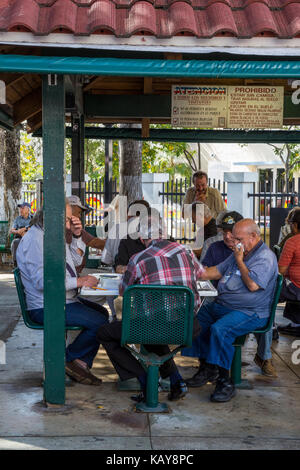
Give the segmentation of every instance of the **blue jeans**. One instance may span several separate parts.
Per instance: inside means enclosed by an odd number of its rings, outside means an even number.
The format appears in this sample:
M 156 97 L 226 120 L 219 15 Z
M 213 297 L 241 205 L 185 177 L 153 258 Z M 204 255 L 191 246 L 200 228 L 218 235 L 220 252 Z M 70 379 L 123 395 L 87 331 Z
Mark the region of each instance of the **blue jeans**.
M 272 358 L 271 345 L 272 347 L 273 332 L 272 327 L 268 332 L 259 334 L 255 334 L 256 339 L 258 344 L 257 353 L 259 357 L 263 360 L 267 360 Z
M 77 301 L 73 303 L 66 304 L 66 326 L 81 326 L 83 329 L 79 335 L 76 338 L 73 343 L 68 346 L 66 350 L 66 362 L 71 362 L 76 359 L 80 359 L 86 363 L 88 367 L 92 367 L 93 361 L 98 351 L 100 344 L 96 336 L 98 329 L 104 324 L 108 323 L 108 312 L 103 306 L 82 300 L 83 303 Z M 28 312 L 33 321 L 43 324 L 44 320 L 44 309 L 35 309 Z
M 257 314 L 249 315 L 239 311 L 228 308 L 214 302 L 202 306 L 197 315 L 200 324 L 202 328 L 199 336 L 194 340 L 191 348 L 185 348 L 182 353 L 183 355 L 197 357 L 205 359 L 207 363 L 217 365 L 228 370 L 230 369 L 234 353 L 234 348 L 233 343 L 236 337 L 246 334 L 256 329 L 264 327 L 267 322 L 267 318 L 259 318 Z

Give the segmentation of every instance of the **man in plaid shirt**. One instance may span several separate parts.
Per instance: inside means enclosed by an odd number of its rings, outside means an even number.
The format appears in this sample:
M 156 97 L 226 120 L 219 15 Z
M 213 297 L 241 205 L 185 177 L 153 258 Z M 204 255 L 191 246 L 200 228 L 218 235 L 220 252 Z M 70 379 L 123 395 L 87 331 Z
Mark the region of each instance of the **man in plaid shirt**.
M 194 292 L 195 298 L 194 315 L 199 310 L 200 298 L 197 290 L 196 281 L 204 271 L 193 253 L 188 251 L 179 244 L 162 238 L 161 220 L 158 212 L 152 209 L 151 216 L 141 219 L 140 237 L 145 246 L 145 250 L 131 257 L 120 288 L 121 296 L 127 287 L 134 284 L 177 285 L 184 285 L 188 287 Z M 98 332 L 98 338 L 105 349 L 122 381 L 135 377 L 139 379 L 143 392 L 139 395 L 132 397 L 135 401 L 141 401 L 145 399 L 146 379 L 146 374 L 144 369 L 141 365 L 128 350 L 120 345 L 122 328 L 122 322 L 118 321 L 100 328 Z M 187 388 L 173 360 L 169 359 L 160 368 L 160 374 L 163 378 L 170 377 L 171 391 L 168 396 L 168 400 L 177 400 L 187 394 Z M 168 354 L 170 348 L 166 345 L 153 345 L 146 348 L 159 355 Z M 195 315 L 193 338 L 199 334 L 199 323 Z M 156 235 L 152 234 L 156 227 Z

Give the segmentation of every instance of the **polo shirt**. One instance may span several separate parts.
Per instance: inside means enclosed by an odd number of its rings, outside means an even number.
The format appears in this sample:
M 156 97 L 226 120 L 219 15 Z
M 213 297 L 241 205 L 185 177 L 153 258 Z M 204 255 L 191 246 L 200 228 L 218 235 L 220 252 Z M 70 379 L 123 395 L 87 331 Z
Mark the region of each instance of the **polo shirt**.
M 216 266 L 222 276 L 218 284 L 218 296 L 216 302 L 232 310 L 237 310 L 249 315 L 257 314 L 259 318 L 267 318 L 270 314 L 270 309 L 276 285 L 278 270 L 276 256 L 263 242 L 259 242 L 248 254 L 243 260 L 249 271 L 249 276 L 260 288 L 256 291 L 252 292 L 247 288 L 242 279 L 233 253 L 224 261 Z
M 29 214 L 28 218 L 25 218 L 21 216 L 17 216 L 13 223 L 12 228 L 17 230 L 21 228 L 28 227 L 32 218 L 31 214 Z
M 209 207 L 211 211 L 212 217 L 216 218 L 220 212 L 225 210 L 225 204 L 220 193 L 218 189 L 207 186 L 206 198 L 203 202 Z M 194 186 L 188 189 L 183 200 L 183 205 L 188 204 L 192 204 L 195 200 L 196 190 Z
M 279 267 L 288 267 L 287 277 L 291 281 L 300 289 L 300 233 L 286 240 L 278 263 Z

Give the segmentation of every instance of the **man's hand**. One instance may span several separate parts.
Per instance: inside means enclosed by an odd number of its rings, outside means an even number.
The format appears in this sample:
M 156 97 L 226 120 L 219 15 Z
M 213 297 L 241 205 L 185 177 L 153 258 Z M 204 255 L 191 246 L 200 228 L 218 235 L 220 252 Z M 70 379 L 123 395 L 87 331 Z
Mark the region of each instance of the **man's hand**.
M 115 270 L 117 272 L 115 273 L 124 274 L 127 269 L 127 266 L 122 265 L 118 265 Z
M 96 277 L 88 275 L 89 276 L 83 276 L 78 278 L 77 281 L 77 287 L 91 287 L 89 288 L 96 287 L 98 284 L 98 280 Z
M 243 261 L 244 257 L 244 249 L 242 244 L 241 243 L 237 243 L 239 244 L 235 245 L 233 249 L 236 261 L 239 266 L 239 262 Z
M 205 192 L 197 191 L 196 190 L 194 202 L 195 201 L 205 202 L 206 200 L 206 194 Z
M 72 216 L 71 219 L 70 230 L 71 228 L 72 233 L 76 236 L 80 236 L 82 232 L 82 224 L 79 218 Z
M 27 228 L 25 227 L 21 228 L 17 231 L 17 232 L 22 238 L 25 234 L 27 230 Z

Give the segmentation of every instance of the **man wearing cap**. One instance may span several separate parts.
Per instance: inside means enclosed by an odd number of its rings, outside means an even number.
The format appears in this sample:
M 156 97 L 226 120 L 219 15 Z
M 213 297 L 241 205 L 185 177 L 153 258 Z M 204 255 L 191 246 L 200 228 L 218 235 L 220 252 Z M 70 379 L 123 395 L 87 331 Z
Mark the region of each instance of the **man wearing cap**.
M 82 253 L 82 256 L 84 256 L 86 246 L 97 249 L 102 250 L 105 244 L 105 240 L 103 240 L 93 236 L 89 233 L 86 230 L 82 229 L 81 234 L 81 244 L 80 249 Z M 77 218 L 81 219 L 82 212 L 87 213 L 93 209 L 82 204 L 79 197 L 75 195 L 73 195 L 67 198 L 68 202 L 72 209 L 72 215 Z M 66 236 L 66 240 L 69 245 L 72 240 L 72 234 L 70 230 L 67 230 Z M 76 268 L 77 273 L 81 272 L 83 268 L 85 263 L 83 258 L 82 264 Z
M 20 204 L 18 204 L 19 212 L 19 216 L 14 220 L 11 231 L 14 234 L 15 238 L 19 238 L 23 236 L 27 230 L 31 219 L 32 217 L 30 212 L 31 210 L 31 206 L 28 202 L 24 202 Z
M 24 202 L 18 205 L 19 211 L 19 216 L 17 216 L 12 225 L 11 232 L 14 236 L 14 238 L 11 244 L 11 250 L 13 261 L 16 266 L 16 251 L 20 241 L 27 231 L 29 227 L 30 222 L 32 218 L 31 212 L 31 206 L 28 202 Z

